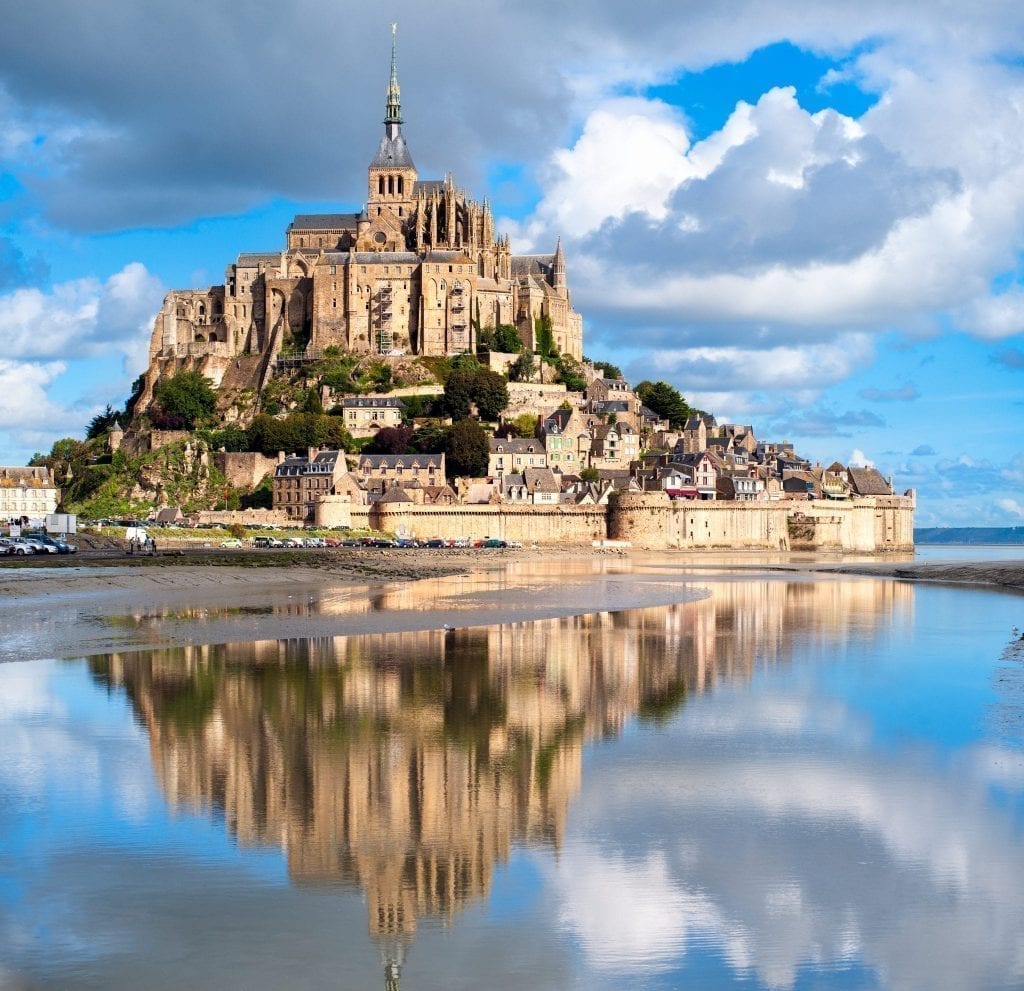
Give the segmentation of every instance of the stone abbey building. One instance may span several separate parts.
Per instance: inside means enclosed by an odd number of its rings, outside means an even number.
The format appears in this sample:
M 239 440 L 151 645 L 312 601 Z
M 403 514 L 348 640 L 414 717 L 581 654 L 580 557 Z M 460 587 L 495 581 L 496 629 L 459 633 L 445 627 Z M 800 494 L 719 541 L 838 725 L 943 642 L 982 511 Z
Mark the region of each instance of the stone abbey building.
M 400 95 L 393 44 L 383 135 L 369 166 L 366 207 L 359 213 L 297 215 L 287 229 L 283 251 L 241 254 L 227 270 L 224 285 L 168 293 L 154 327 L 145 400 L 157 378 L 191 366 L 226 388 L 261 388 L 280 353 L 315 355 L 331 344 L 347 351 L 384 355 L 447 355 L 475 349 L 477 329 L 513 323 L 528 348 L 536 349 L 535 330 L 539 317 L 550 318 L 554 345 L 563 353 L 582 358 L 582 318 L 572 307 L 560 242 L 552 255 L 513 256 L 507 236 L 496 234 L 489 205 L 472 200 L 451 179 L 420 179 L 402 130 Z

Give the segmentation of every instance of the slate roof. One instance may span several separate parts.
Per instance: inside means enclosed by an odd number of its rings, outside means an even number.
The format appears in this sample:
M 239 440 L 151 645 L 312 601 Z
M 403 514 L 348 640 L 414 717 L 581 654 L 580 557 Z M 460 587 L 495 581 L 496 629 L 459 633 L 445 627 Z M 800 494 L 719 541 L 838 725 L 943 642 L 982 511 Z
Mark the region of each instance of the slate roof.
M 489 438 L 489 445 L 491 453 L 525 454 L 545 454 L 545 447 L 543 441 L 535 438 Z
M 400 409 L 404 408 L 404 403 L 400 399 L 393 397 L 345 397 L 342 402 L 343 408 L 383 408 Z
M 272 253 L 240 253 L 237 260 L 236 266 L 245 268 L 250 267 L 254 268 L 262 264 L 272 264 L 279 263 L 281 256 L 280 252 Z
M 522 255 L 511 257 L 511 276 L 540 275 L 547 277 L 553 265 L 554 255 Z
M 289 227 L 289 231 L 296 230 L 355 230 L 360 215 L 353 213 L 340 213 L 338 214 L 311 214 L 296 215 Z
M 406 490 L 398 486 L 393 486 L 386 491 L 377 501 L 380 503 L 410 503 L 414 501 Z
M 377 167 L 382 168 L 415 168 L 414 164 L 403 135 L 399 132 L 393 137 L 389 137 L 386 133 L 382 138 L 375 155 L 370 164 L 371 168 Z

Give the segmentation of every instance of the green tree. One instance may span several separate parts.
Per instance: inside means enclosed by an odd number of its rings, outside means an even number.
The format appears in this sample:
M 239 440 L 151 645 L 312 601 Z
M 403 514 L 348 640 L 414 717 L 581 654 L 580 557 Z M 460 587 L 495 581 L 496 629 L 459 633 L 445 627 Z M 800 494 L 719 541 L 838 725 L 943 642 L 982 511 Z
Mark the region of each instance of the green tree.
M 155 399 L 163 415 L 162 420 L 165 426 L 170 426 L 171 421 L 176 421 L 180 428 L 191 429 L 212 415 L 216 405 L 216 394 L 210 381 L 196 371 L 182 370 L 169 379 L 162 380 L 154 391 Z
M 495 420 L 508 404 L 509 399 L 507 385 L 504 378 L 497 373 L 476 364 L 475 367 L 454 367 L 444 387 L 445 405 L 454 421 L 468 416 L 472 405 L 476 405 L 481 417 L 487 420 Z
M 536 344 L 536 351 L 543 360 L 553 357 L 555 351 L 552 322 L 549 315 L 544 314 L 534 320 L 534 328 Z
M 473 382 L 474 401 L 482 418 L 489 421 L 497 420 L 503 410 L 508 406 L 509 398 L 507 384 L 503 376 L 489 369 L 481 369 L 476 375 Z
M 455 423 L 448 433 L 446 448 L 446 470 L 449 478 L 460 476 L 478 477 L 486 475 L 489 451 L 488 434 L 477 421 L 467 418 Z
M 645 380 L 638 384 L 635 391 L 641 402 L 664 419 L 668 419 L 673 429 L 681 429 L 693 411 L 679 392 L 674 387 L 663 381 L 652 382 Z
M 108 404 L 102 412 L 94 416 L 90 421 L 87 427 L 86 438 L 91 440 L 106 434 L 111 427 L 118 416 L 118 412 Z
M 571 355 L 559 355 L 555 363 L 557 373 L 557 380 L 564 384 L 569 391 L 581 392 L 586 389 L 587 383 L 581 366 Z
M 451 428 L 447 428 L 436 424 L 427 424 L 414 431 L 409 443 L 411 453 L 421 453 L 425 454 L 446 452 L 448 437 Z
M 494 329 L 494 350 L 505 353 L 517 353 L 524 350 L 524 345 L 515 326 L 510 324 L 500 324 Z
M 241 452 L 250 450 L 248 432 L 236 424 L 230 424 L 222 430 L 210 432 L 207 437 L 208 443 L 211 450 L 223 450 L 231 452 Z
M 469 415 L 471 405 L 474 400 L 475 393 L 474 386 L 477 372 L 462 368 L 456 368 L 450 373 L 444 387 L 445 405 L 453 420 L 463 418 Z
M 581 480 L 588 482 L 596 482 L 600 480 L 600 473 L 598 469 L 589 467 L 583 469 L 579 472 Z
M 537 436 L 537 432 L 539 420 L 537 415 L 529 413 L 523 413 L 512 419 L 509 424 L 514 430 L 515 436 L 523 438 L 531 438 Z
M 412 426 L 382 427 L 363 449 L 365 453 L 374 454 L 402 454 L 411 453 L 410 446 L 414 431 Z
M 531 381 L 536 373 L 536 364 L 534 356 L 531 352 L 524 350 L 510 366 L 508 372 L 510 381 L 521 382 Z
M 316 386 L 308 389 L 302 408 L 302 412 L 313 414 L 323 414 L 324 410 L 319 390 Z

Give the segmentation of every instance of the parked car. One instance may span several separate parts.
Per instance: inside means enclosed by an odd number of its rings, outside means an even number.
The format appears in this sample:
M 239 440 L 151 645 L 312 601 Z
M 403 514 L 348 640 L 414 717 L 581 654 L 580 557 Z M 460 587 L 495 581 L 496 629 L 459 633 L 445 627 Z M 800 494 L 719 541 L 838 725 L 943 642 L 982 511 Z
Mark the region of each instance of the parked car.
M 449 545 L 443 538 L 433 538 L 426 541 L 423 546 L 430 548 L 444 548 Z
M 253 541 L 253 546 L 259 548 L 279 548 L 283 546 L 282 542 L 276 538 L 267 536 L 256 536 Z
M 284 547 L 289 548 L 301 548 L 306 545 L 302 537 L 286 537 L 282 542 Z
M 61 539 L 52 537 L 47 534 L 30 534 L 29 539 L 42 543 L 49 553 L 68 554 L 72 554 L 77 552 L 77 545 L 71 544 Z
M 477 542 L 474 546 L 482 548 L 506 548 L 508 545 L 506 541 L 496 538 L 488 538 Z
M 37 554 L 43 553 L 54 554 L 58 553 L 57 547 L 46 543 L 41 538 L 34 536 L 23 536 L 21 539 L 32 546 Z
M 9 541 L 5 538 L 0 538 L 0 556 L 7 556 L 13 554 L 13 550 Z
M 24 556 L 37 554 L 36 547 L 31 543 L 19 537 L 20 538 L 11 538 L 10 545 L 15 555 Z
M 220 548 L 233 549 L 239 549 L 243 547 L 243 541 L 238 538 L 227 538 L 220 543 Z

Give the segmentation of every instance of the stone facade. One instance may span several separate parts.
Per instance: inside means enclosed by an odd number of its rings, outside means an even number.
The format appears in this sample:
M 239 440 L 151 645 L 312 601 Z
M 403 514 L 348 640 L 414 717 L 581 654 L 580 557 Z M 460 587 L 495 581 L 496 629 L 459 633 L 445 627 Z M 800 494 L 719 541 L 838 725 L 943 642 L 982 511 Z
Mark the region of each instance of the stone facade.
M 54 482 L 49 467 L 0 467 L 0 520 L 28 518 L 32 521 L 38 521 L 47 515 L 55 512 L 60 499 L 60 490 Z
M 287 229 L 283 250 L 242 253 L 227 269 L 224 285 L 170 292 L 155 323 L 150 348 L 150 368 L 136 411 L 147 408 L 155 381 L 186 366 L 200 371 L 228 393 L 262 388 L 279 353 L 314 355 L 328 346 L 377 355 L 447 355 L 475 349 L 475 327 L 514 324 L 527 347 L 534 348 L 537 320 L 550 319 L 554 344 L 561 353 L 582 359 L 582 317 L 572 307 L 561 243 L 548 255 L 513 256 L 508 237 L 497 233 L 488 203 L 475 201 L 448 175 L 440 179 L 420 178 L 402 132 L 400 97 L 393 53 L 384 134 L 367 171 L 367 201 L 359 213 L 297 215 Z

